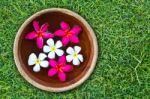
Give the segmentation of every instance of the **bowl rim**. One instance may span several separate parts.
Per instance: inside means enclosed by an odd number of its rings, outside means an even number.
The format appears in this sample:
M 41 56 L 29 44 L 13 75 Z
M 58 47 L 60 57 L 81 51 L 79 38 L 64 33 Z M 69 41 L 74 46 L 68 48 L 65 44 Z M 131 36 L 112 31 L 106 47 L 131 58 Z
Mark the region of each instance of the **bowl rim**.
M 47 8 L 49 9 L 45 9 L 35 13 L 32 15 L 27 19 L 25 21 L 21 26 L 18 31 L 15 38 L 13 47 L 13 51 L 15 63 L 17 67 L 17 68 L 20 73 L 24 78 L 28 82 L 34 86 L 38 88 L 46 91 L 55 92 L 61 92 L 70 90 L 80 85 L 86 80 L 87 80 L 89 76 L 90 76 L 94 69 L 97 61 L 98 53 L 98 48 L 97 39 L 93 30 L 89 24 L 88 24 L 86 20 L 76 13 L 70 10 L 62 8 Z M 73 84 L 71 84 L 68 86 L 63 87 L 59 88 L 52 87 L 48 87 L 41 84 L 40 84 L 29 77 L 25 72 L 21 66 L 21 64 L 19 60 L 18 51 L 18 45 L 19 39 L 24 28 L 27 24 L 31 22 L 31 20 L 32 20 L 37 17 L 48 12 L 57 12 L 55 11 L 59 12 L 72 16 L 76 18 L 83 23 L 85 27 L 87 27 L 88 30 L 90 34 L 93 39 L 93 49 L 94 53 L 90 68 L 88 70 L 86 74 L 79 80 Z

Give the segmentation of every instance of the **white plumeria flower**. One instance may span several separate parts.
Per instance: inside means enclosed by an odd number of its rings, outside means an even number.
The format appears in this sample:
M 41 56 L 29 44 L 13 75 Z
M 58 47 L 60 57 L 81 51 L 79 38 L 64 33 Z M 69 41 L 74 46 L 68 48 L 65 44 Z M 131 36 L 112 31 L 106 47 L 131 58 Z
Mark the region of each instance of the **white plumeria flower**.
M 66 56 L 66 58 L 67 62 L 71 62 L 73 59 L 73 65 L 80 65 L 80 62 L 83 62 L 83 55 L 79 54 L 80 50 L 81 52 L 81 47 L 77 46 L 75 46 L 74 49 L 72 47 L 68 47 L 66 51 L 69 55 Z
M 40 53 L 38 58 L 35 53 L 31 53 L 28 59 L 28 65 L 34 65 L 33 70 L 35 72 L 39 72 L 40 71 L 40 67 L 47 68 L 49 64 L 49 62 L 45 60 L 43 60 L 47 57 L 44 53 Z
M 53 59 L 55 58 L 55 54 L 59 55 L 57 56 L 62 56 L 64 53 L 64 51 L 60 49 L 58 49 L 62 47 L 62 43 L 59 39 L 56 43 L 57 44 L 54 44 L 54 40 L 52 39 L 48 39 L 47 42 L 48 45 L 45 45 L 43 48 L 43 52 L 48 53 L 48 58 Z

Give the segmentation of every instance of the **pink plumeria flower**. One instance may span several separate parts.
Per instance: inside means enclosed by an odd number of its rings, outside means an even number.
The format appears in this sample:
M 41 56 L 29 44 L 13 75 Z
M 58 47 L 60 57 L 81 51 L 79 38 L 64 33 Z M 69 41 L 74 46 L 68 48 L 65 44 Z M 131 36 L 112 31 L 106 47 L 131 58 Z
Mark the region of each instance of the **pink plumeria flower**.
M 83 60 L 83 55 L 81 54 L 79 54 L 81 50 L 81 47 L 77 46 L 74 46 L 74 48 L 70 47 L 68 47 L 66 51 L 68 55 L 66 56 L 67 62 L 69 62 L 74 61 L 72 62 L 73 64 L 74 65 L 80 65 L 80 62 L 83 62 L 84 58 Z
M 78 26 L 74 26 L 71 30 L 69 24 L 65 22 L 62 21 L 60 24 L 61 29 L 57 30 L 54 34 L 56 36 L 62 37 L 62 42 L 65 47 L 69 42 L 75 43 L 79 43 L 79 41 L 78 37 L 77 37 L 79 33 L 81 30 L 82 29 Z
M 43 54 L 45 53 L 40 53 L 38 57 L 37 57 L 35 53 L 31 53 L 29 56 L 28 61 L 28 65 L 30 66 L 34 65 L 33 70 L 35 72 L 39 72 L 40 71 L 40 67 L 47 68 L 49 64 L 47 60 L 44 59 L 47 58 L 47 55 Z
M 64 55 L 62 56 L 58 59 L 58 62 L 57 62 L 54 60 L 50 60 L 49 63 L 52 68 L 48 71 L 48 76 L 52 77 L 53 76 L 57 74 L 58 74 L 58 76 L 60 80 L 61 81 L 65 81 L 66 80 L 66 76 L 65 72 L 69 72 L 73 70 L 73 66 L 68 64 L 66 64 L 66 58 Z
M 25 38 L 31 40 L 37 38 L 36 41 L 36 45 L 37 43 L 38 48 L 42 48 L 43 46 L 43 38 L 52 38 L 53 36 L 54 35 L 48 32 L 47 31 L 48 27 L 48 23 L 43 24 L 41 27 L 40 27 L 38 22 L 36 21 L 33 22 L 33 26 L 35 30 L 36 31 L 33 31 L 27 34 Z

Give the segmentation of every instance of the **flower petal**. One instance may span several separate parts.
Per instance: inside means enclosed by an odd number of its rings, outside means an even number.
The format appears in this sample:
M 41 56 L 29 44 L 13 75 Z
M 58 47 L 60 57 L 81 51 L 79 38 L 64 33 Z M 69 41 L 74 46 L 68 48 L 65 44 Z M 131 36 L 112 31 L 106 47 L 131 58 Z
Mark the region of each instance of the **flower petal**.
M 53 76 L 57 74 L 57 69 L 53 68 L 48 71 L 48 76 L 52 77 Z
M 59 36 L 60 37 L 65 35 L 65 32 L 64 31 L 60 29 L 60 30 L 55 31 L 54 35 L 57 36 Z
M 69 30 L 70 28 L 69 24 L 63 21 L 60 23 L 61 28 L 64 30 Z
M 42 61 L 43 60 L 47 57 L 47 55 L 43 53 L 40 53 L 38 59 Z
M 62 47 L 62 42 L 60 40 L 56 42 L 55 47 L 58 48 Z
M 40 66 L 41 65 L 37 64 L 33 67 L 33 71 L 35 72 L 39 72 L 40 70 Z
M 47 53 L 50 52 L 50 47 L 46 45 L 43 47 L 43 52 Z
M 54 40 L 53 39 L 49 39 L 48 38 L 47 43 L 50 47 L 53 46 L 54 46 Z
M 36 32 L 33 31 L 29 33 L 24 37 L 27 39 L 33 39 L 37 37 L 37 36 Z
M 51 67 L 56 67 L 57 66 L 57 62 L 55 60 L 51 59 L 50 61 L 49 59 L 49 63 Z
M 43 32 L 43 37 L 46 38 L 50 38 L 54 37 L 52 33 L 46 32 L 44 34 Z
M 74 35 L 78 35 L 79 33 L 80 31 L 81 33 L 81 27 L 77 26 L 75 26 L 71 29 L 70 33 L 71 31 Z
M 62 70 L 65 72 L 69 72 L 73 70 L 73 69 L 72 65 L 66 65 L 62 67 Z
M 74 35 L 74 36 L 71 37 L 71 42 L 75 43 L 79 43 L 79 41 L 78 37 Z
M 83 55 L 79 54 L 78 55 L 78 59 L 82 62 L 83 62 Z
M 67 53 L 71 55 L 75 53 L 74 49 L 72 47 L 68 47 L 66 51 Z
M 40 65 L 42 65 L 40 66 L 45 68 L 48 67 L 49 63 L 48 61 L 41 61 Z
M 64 53 L 64 51 L 60 49 L 58 49 L 57 48 L 56 53 L 58 56 L 62 56 Z
M 28 65 L 34 65 L 36 60 L 37 60 L 37 55 L 36 57 L 35 53 L 31 53 L 28 59 Z
M 65 81 L 66 80 L 66 76 L 64 72 L 60 72 L 59 71 L 58 76 L 61 81 Z
M 66 58 L 67 62 L 71 62 L 73 60 L 73 56 L 71 55 L 67 55 Z
M 58 63 L 61 64 L 66 64 L 66 58 L 64 54 L 63 56 L 62 56 L 58 59 Z
M 39 22 L 38 21 L 34 21 L 33 24 L 33 26 L 36 32 L 38 32 L 40 28 L 39 27 Z
M 62 43 L 65 47 L 69 42 L 69 38 L 67 37 L 63 37 L 62 39 Z
M 81 47 L 77 46 L 75 46 L 74 49 L 76 53 L 79 53 L 81 51 Z
M 79 65 L 80 64 L 80 60 L 79 62 L 78 58 L 74 58 L 76 59 L 73 59 L 73 65 Z
M 55 58 L 55 52 L 51 52 L 48 54 L 48 58 L 53 59 Z
M 43 39 L 44 38 L 40 37 L 36 39 L 38 40 L 36 42 L 39 49 L 40 47 L 40 50 L 43 46 Z
M 49 24 L 48 26 L 48 23 L 46 23 L 41 26 L 41 30 L 42 32 L 46 32 L 48 28 Z

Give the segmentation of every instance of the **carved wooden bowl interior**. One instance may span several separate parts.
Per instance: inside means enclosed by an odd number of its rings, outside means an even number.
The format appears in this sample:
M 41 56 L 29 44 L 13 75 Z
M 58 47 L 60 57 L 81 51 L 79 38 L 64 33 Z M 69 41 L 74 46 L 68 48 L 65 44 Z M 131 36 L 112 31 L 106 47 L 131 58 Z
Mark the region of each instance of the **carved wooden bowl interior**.
M 97 41 L 94 33 L 92 29 L 89 25 L 82 17 L 75 13 L 66 9 L 54 8 L 50 8 L 52 9 L 46 9 L 36 13 L 26 20 L 20 28 L 16 36 L 14 44 L 14 56 L 17 67 L 22 76 L 30 83 L 35 86 L 39 88 L 47 91 L 56 92 L 60 92 L 72 89 L 84 82 L 89 76 L 93 70 L 94 69 L 97 58 L 98 49 L 97 48 Z M 38 21 L 42 24 L 46 22 L 49 22 L 49 28 L 47 29 L 53 33 L 55 30 L 59 29 L 60 25 L 59 25 L 61 21 L 64 21 L 70 24 L 70 26 L 77 25 L 81 26 L 82 30 L 79 34 L 78 36 L 80 40 L 80 44 L 71 44 L 66 46 L 73 46 L 78 45 L 82 47 L 81 53 L 83 54 L 84 60 L 79 66 L 74 66 L 74 68 L 72 72 L 66 73 L 67 77 L 67 79 L 65 82 L 61 82 L 58 78 L 57 76 L 52 77 L 48 77 L 48 71 L 50 67 L 49 65 L 49 68 L 41 68 L 40 72 L 33 72 L 33 66 L 28 66 L 28 58 L 30 54 L 34 52 L 34 53 L 39 54 L 37 53 L 43 52 L 42 49 L 38 49 L 36 45 L 36 41 L 34 40 L 29 40 L 25 39 L 25 35 L 30 32 L 34 30 L 33 25 L 33 20 L 37 20 Z M 56 42 L 57 37 L 54 41 Z M 65 48 L 64 51 L 66 50 Z

